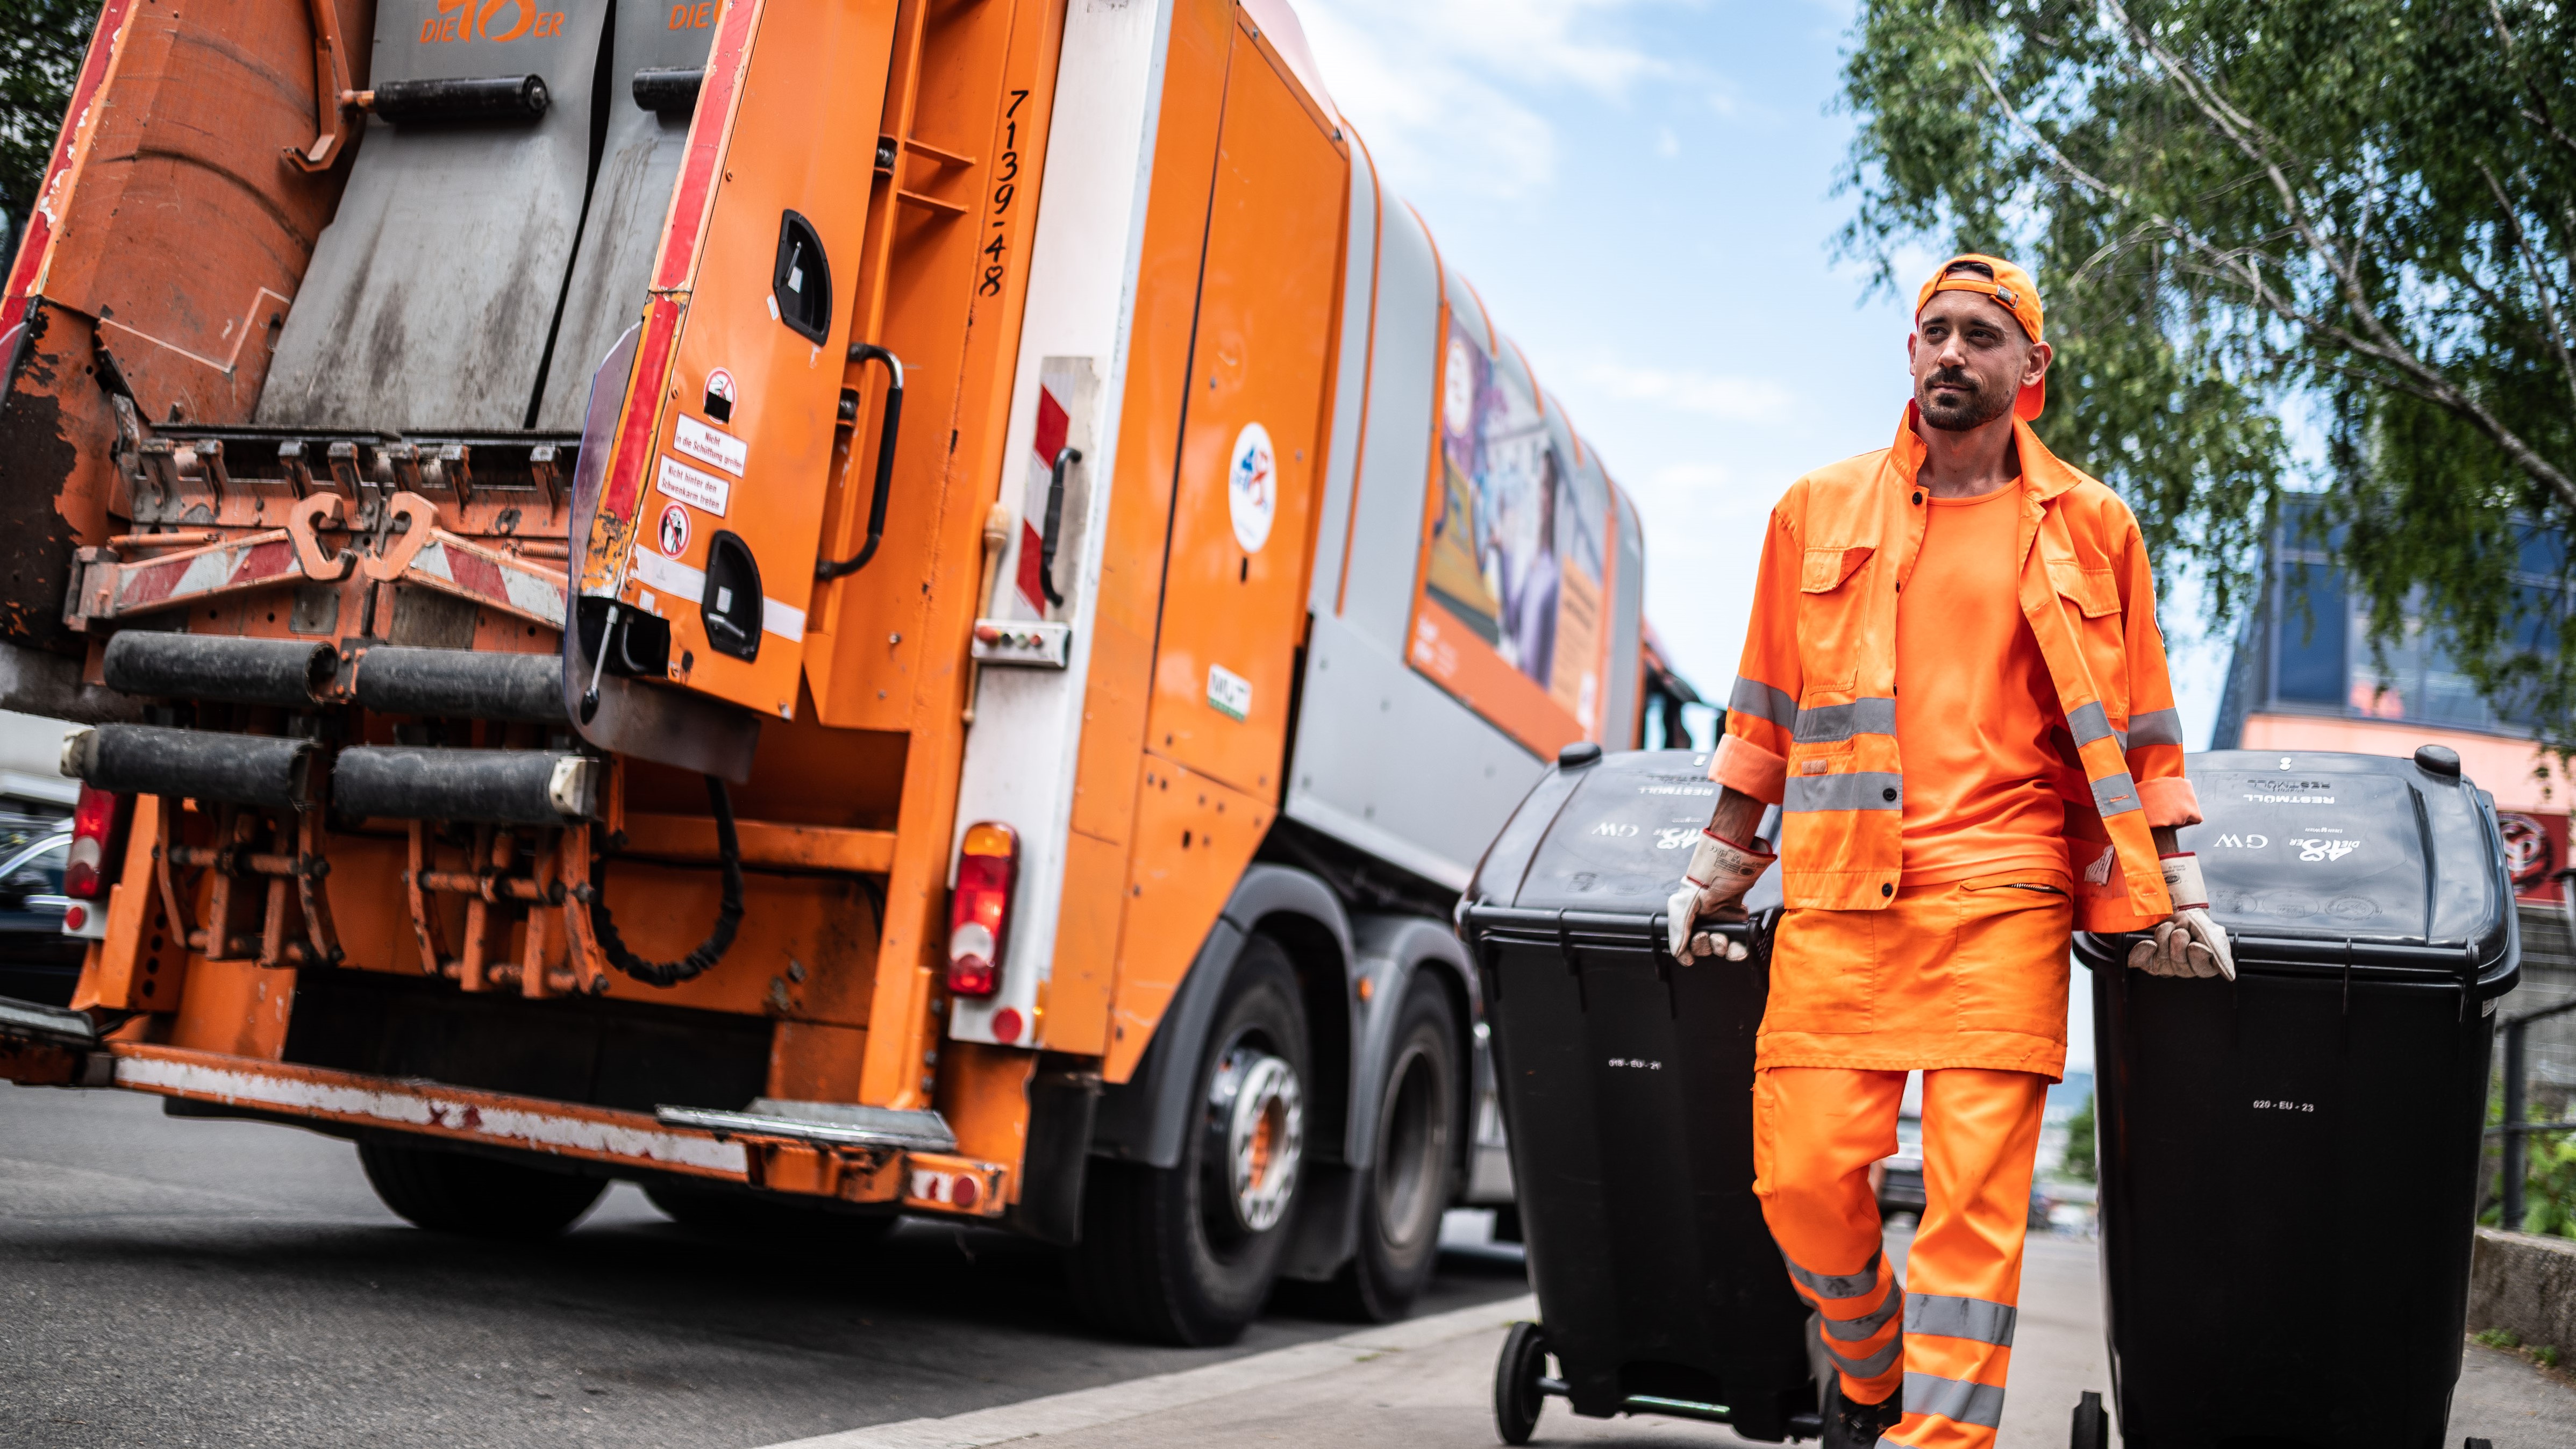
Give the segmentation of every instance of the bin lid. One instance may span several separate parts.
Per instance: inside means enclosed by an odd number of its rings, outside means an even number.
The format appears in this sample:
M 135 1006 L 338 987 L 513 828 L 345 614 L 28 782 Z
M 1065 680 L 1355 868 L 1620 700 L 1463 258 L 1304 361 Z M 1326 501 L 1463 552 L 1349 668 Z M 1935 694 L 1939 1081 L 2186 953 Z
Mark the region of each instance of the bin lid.
M 2186 759 L 2206 819 L 2179 833 L 2182 847 L 2197 854 L 2210 890 L 2213 914 L 2232 931 L 2270 936 L 2320 935 L 2461 948 L 2502 938 L 2511 909 L 2491 807 L 2476 788 L 2456 775 L 2435 774 L 2409 759 L 2372 754 L 2209 751 Z
M 1606 753 L 1587 763 L 1559 764 L 1540 780 L 1490 847 L 1466 895 L 1470 903 L 1520 908 L 1648 915 L 1664 910 L 1690 860 L 1699 832 L 1708 822 L 1720 788 L 1708 779 L 1708 752 L 1671 750 Z

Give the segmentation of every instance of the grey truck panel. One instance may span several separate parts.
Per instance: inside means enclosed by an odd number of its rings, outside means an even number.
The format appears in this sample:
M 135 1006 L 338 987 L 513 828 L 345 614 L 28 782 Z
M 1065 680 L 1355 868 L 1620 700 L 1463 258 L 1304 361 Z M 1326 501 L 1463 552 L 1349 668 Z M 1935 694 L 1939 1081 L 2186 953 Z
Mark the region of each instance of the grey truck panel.
M 1367 369 L 1368 410 L 1357 497 L 1340 617 L 1392 657 L 1401 653 L 1408 628 L 1428 487 L 1433 418 L 1438 389 L 1440 283 L 1430 240 L 1408 206 L 1390 203 L 1383 213 L 1372 346 Z M 1319 620 L 1333 611 L 1318 607 Z
M 1329 613 L 1337 604 L 1354 490 L 1359 471 L 1358 450 L 1366 414 L 1370 344 L 1370 303 L 1376 280 L 1375 263 L 1381 194 L 1366 149 L 1354 147 L 1341 326 L 1322 506 L 1319 512 L 1310 589 L 1310 610 Z
M 459 17 L 433 0 L 381 0 L 375 32 L 371 82 L 540 75 L 551 97 L 543 117 L 530 122 L 395 126 L 370 118 L 335 219 L 323 232 L 284 326 L 257 415 L 261 424 L 358 430 L 499 431 L 525 427 L 579 228 L 589 169 L 592 93 L 609 0 L 567 0 L 560 30 L 502 40 L 436 38 Z M 533 6 L 504 6 L 489 17 L 495 24 L 537 14 Z M 583 380 L 594 357 L 570 365 Z
M 1286 815 L 1444 887 L 1462 889 L 1482 851 L 1544 768 L 1527 750 L 1463 706 L 1350 619 L 1318 614 L 1312 626 Z
M 638 70 L 703 68 L 714 32 L 712 26 L 670 25 L 665 10 L 630 5 L 620 10 L 611 45 L 606 139 L 575 256 L 536 425 L 544 430 L 578 430 L 591 371 L 642 311 L 692 118 L 688 111 L 658 113 L 637 103 L 633 81 Z

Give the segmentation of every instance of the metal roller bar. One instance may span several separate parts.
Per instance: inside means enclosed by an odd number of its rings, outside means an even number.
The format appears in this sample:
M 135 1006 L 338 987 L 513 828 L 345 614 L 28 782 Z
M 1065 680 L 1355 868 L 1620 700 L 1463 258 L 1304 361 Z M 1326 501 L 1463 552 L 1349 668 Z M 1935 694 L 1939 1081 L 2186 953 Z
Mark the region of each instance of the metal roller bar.
M 357 702 L 369 709 L 388 713 L 546 723 L 561 726 L 570 723 L 563 700 L 563 662 L 558 654 L 510 654 L 380 645 L 367 650 L 358 658 L 352 689 Z
M 574 753 L 367 746 L 348 749 L 339 754 L 332 781 L 334 804 L 346 815 L 363 818 L 414 819 L 537 826 L 562 826 L 589 818 L 595 810 L 600 764 L 588 757 Z
M 308 709 L 325 701 L 336 678 L 338 655 L 330 642 L 197 635 L 185 633 L 125 630 L 110 638 L 104 652 L 103 673 L 108 687 L 128 694 Z
M 481 78 L 448 78 L 390 81 L 365 94 L 364 107 L 377 116 L 395 125 L 485 122 L 533 122 L 546 114 L 551 98 L 542 77 L 528 75 Z
M 144 725 L 108 724 L 75 732 L 65 740 L 61 772 L 98 789 L 116 793 L 137 793 L 280 810 L 303 810 L 313 802 L 314 740 L 212 733 Z

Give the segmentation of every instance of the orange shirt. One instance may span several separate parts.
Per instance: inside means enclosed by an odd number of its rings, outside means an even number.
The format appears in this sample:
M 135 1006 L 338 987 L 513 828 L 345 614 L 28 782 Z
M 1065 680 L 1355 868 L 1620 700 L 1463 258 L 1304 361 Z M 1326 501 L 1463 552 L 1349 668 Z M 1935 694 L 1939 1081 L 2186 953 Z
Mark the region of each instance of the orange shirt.
M 2048 736 L 2064 726 L 2051 676 L 2017 600 L 2019 527 L 2024 491 L 2018 478 L 1994 492 L 1967 499 L 1930 498 L 1922 548 L 1897 600 L 1895 721 L 1903 772 L 1902 881 L 1906 887 L 1951 882 L 2005 870 L 2042 867 L 2066 871 L 2065 808 L 2054 781 L 2070 768 Z

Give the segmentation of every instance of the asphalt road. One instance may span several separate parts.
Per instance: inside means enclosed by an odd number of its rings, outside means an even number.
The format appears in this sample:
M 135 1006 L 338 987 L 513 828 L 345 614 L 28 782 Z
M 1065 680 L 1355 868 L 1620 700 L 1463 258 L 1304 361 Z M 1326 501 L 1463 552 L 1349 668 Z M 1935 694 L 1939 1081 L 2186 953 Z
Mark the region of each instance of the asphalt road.
M 564 1240 L 527 1248 L 424 1234 L 378 1205 L 349 1144 L 282 1126 L 165 1118 L 153 1097 L 0 1086 L 0 1446 L 204 1445 L 756 1446 L 891 1420 L 939 1416 L 1195 1366 L 1348 1332 L 1352 1326 L 1281 1304 L 1230 1350 L 1175 1350 L 1102 1339 L 1076 1318 L 1050 1251 L 999 1233 L 914 1221 L 863 1254 L 701 1235 L 667 1221 L 632 1187 L 619 1186 Z M 1516 1260 L 1464 1252 L 1445 1254 L 1424 1313 L 1525 1293 Z

